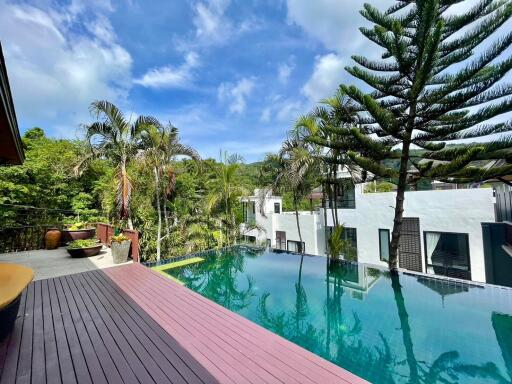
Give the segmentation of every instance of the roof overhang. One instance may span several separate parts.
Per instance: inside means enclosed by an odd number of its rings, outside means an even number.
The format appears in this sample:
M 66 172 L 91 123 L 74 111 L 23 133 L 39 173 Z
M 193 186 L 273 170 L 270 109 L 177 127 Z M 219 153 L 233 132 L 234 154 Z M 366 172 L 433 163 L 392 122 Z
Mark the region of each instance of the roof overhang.
M 23 147 L 19 132 L 12 96 L 10 89 L 5 61 L 0 43 L 0 165 L 9 164 L 13 165 L 22 164 L 25 158 Z

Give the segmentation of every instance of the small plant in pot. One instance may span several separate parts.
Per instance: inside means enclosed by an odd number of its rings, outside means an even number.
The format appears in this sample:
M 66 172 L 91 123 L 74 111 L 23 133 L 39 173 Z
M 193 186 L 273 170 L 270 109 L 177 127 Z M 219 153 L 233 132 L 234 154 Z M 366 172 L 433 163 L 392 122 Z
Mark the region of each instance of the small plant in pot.
M 101 250 L 103 245 L 96 239 L 82 239 L 73 241 L 68 245 L 67 250 L 70 255 L 74 258 L 89 257 L 97 255 Z
M 77 240 L 81 240 L 90 239 L 95 236 L 95 228 L 91 226 L 84 222 L 77 222 L 72 224 L 69 228 L 62 230 L 62 242 L 68 243 Z
M 111 237 L 111 247 L 113 260 L 115 264 L 127 262 L 131 244 L 131 240 L 123 234 L 119 234 Z

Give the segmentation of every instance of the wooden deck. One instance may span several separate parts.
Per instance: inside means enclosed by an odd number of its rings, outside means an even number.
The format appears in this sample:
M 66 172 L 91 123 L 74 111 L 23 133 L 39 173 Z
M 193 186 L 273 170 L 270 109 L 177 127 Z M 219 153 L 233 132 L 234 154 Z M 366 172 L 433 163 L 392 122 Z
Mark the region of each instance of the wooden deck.
M 123 266 L 34 282 L 23 295 L 18 318 L 13 331 L 9 338 L 0 344 L 0 383 L 244 383 L 258 384 L 263 383 L 361 383 L 365 381 L 181 286 L 139 264 Z

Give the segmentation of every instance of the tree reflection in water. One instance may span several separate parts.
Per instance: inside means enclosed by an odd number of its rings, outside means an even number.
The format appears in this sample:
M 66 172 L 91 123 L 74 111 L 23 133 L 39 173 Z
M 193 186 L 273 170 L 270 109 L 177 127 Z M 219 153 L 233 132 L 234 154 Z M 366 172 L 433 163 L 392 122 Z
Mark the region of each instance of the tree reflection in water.
M 261 296 L 259 303 L 259 323 L 268 329 L 291 341 L 296 343 L 336 364 L 341 366 L 370 381 L 393 382 L 392 378 L 386 379 L 382 377 L 392 370 L 386 369 L 378 373 L 378 377 L 369 377 L 367 372 L 361 372 L 361 366 L 392 366 L 395 360 L 392 355 L 387 340 L 381 333 L 382 347 L 370 349 L 363 345 L 359 335 L 362 330 L 362 324 L 356 313 L 344 314 L 341 299 L 344 293 L 344 271 L 332 265 L 328 267 L 327 280 L 327 298 L 324 304 L 324 316 L 326 324 L 313 323 L 306 292 L 302 284 L 302 265 L 304 256 L 302 256 L 297 279 L 295 286 L 295 304 L 292 311 L 270 312 L 267 307 L 267 302 L 270 296 L 268 292 Z M 330 285 L 334 286 L 331 294 Z
M 500 368 L 502 363 L 492 361 L 474 364 L 470 352 L 457 349 L 458 343 L 446 343 L 452 347 L 442 350 L 440 345 L 425 346 L 425 331 L 438 324 L 432 316 L 433 324 L 428 324 L 423 312 L 418 312 L 418 294 L 424 294 L 424 287 L 429 288 L 445 302 L 448 311 L 452 304 L 461 302 L 452 298 L 462 294 L 467 294 L 469 290 L 443 286 L 443 281 L 424 276 L 416 278 L 410 275 L 392 275 L 388 272 L 358 264 L 339 261 L 323 264 L 325 288 L 318 290 L 322 273 L 317 269 L 308 274 L 308 268 L 319 268 L 315 261 L 302 254 L 296 270 L 274 286 L 271 281 L 260 277 L 267 272 L 249 264 L 250 259 L 258 257 L 259 252 L 223 252 L 196 265 L 188 266 L 176 276 L 194 290 L 236 312 L 240 312 L 264 327 L 371 382 L 380 383 L 444 384 L 467 383 L 511 383 L 512 365 L 512 316 L 492 312 L 492 323 L 505 364 L 505 372 Z M 268 291 L 258 295 L 251 273 L 256 277 L 261 287 L 267 287 Z M 381 325 L 378 319 L 372 319 L 372 313 L 385 317 Z M 289 278 L 295 279 L 290 293 L 287 289 Z M 436 348 L 437 354 L 433 359 L 429 348 Z M 272 277 L 279 278 L 280 274 L 270 271 Z M 402 287 L 403 283 L 408 285 L 407 290 Z M 365 299 L 362 303 L 354 298 Z
M 449 384 L 462 383 L 469 378 L 486 380 L 497 383 L 510 383 L 493 362 L 477 365 L 466 364 L 460 361 L 460 353 L 454 350 L 443 352 L 430 363 L 417 358 L 414 349 L 414 336 L 399 277 L 377 269 L 365 267 L 364 274 L 371 275 L 375 278 L 383 278 L 390 281 L 397 313 L 399 318 L 402 343 L 392 349 L 385 334 L 379 333 L 381 342 L 379 346 L 367 347 L 362 338 L 363 325 L 356 312 L 344 310 L 342 298 L 347 292 L 347 282 L 353 283 L 353 275 L 345 263 L 335 262 L 328 266 L 324 312 L 325 324 L 316 324 L 309 308 L 307 294 L 302 283 L 302 259 L 295 287 L 295 304 L 292 311 L 269 312 L 267 302 L 271 293 L 266 293 L 259 299 L 259 323 L 268 329 L 292 341 L 371 382 L 380 383 L 401 383 L 424 384 L 442 383 Z M 507 344 L 506 348 L 510 349 L 512 345 Z
M 485 379 L 489 382 L 502 383 L 511 383 L 511 381 L 506 379 L 493 362 L 490 362 L 479 365 L 467 364 L 459 361 L 460 357 L 459 352 L 454 350 L 442 353 L 430 364 L 423 361 L 418 361 L 415 355 L 411 328 L 400 281 L 400 276 L 392 273 L 389 277 L 393 288 L 394 298 L 400 322 L 400 327 L 406 354 L 406 360 L 409 370 L 408 383 L 423 383 L 427 384 L 436 383 L 441 383 L 452 384 L 465 382 L 465 378 L 474 378 Z M 501 346 L 502 350 L 510 350 L 512 347 L 510 344 L 506 346 Z M 512 324 L 509 316 L 509 320 L 508 327 Z M 510 336 L 506 339 L 510 342 Z
M 236 252 L 231 252 L 228 254 L 222 254 L 219 252 L 216 256 L 204 261 L 205 265 L 197 265 L 197 268 L 201 268 L 204 273 L 194 274 L 194 266 L 190 267 L 192 272 L 183 278 L 188 288 L 200 292 L 207 297 L 219 304 L 235 312 L 248 307 L 251 303 L 254 296 L 254 283 L 253 278 L 249 275 L 246 276 L 246 288 L 240 288 L 237 276 L 244 272 L 245 260 L 245 256 L 257 256 L 256 250 L 252 250 L 248 253 Z

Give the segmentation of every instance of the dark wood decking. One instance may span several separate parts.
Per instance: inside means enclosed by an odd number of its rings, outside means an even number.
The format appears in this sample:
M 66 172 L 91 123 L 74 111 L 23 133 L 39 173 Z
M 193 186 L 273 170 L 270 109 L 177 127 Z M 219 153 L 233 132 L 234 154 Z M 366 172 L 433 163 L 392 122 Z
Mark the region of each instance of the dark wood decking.
M 191 355 L 214 375 L 219 382 L 236 384 L 285 383 L 325 384 L 330 383 L 366 383 L 366 381 L 319 357 L 188 289 L 138 264 L 104 270 L 119 286 L 182 345 Z
M 38 281 L 31 284 L 23 295 L 17 320 L 10 336 L 0 344 L 0 383 L 247 383 L 251 384 L 268 383 L 363 383 L 363 380 L 154 272 L 138 264 L 125 266 Z
M 58 278 L 38 281 L 31 284 L 23 295 L 17 320 L 10 336 L 0 344 L 0 383 L 217 383 L 216 379 L 204 368 L 160 326 L 102 272 L 95 271 Z

